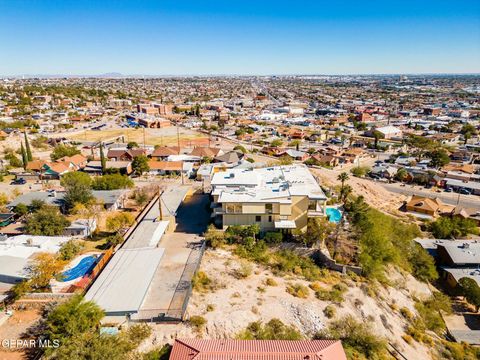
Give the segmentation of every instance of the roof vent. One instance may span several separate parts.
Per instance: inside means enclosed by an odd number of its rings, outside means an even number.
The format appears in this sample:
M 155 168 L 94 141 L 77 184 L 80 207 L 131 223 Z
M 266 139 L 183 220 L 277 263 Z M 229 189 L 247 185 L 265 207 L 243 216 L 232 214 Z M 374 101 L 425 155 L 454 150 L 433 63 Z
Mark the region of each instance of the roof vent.
M 463 248 L 468 249 L 469 248 L 469 244 L 468 243 L 464 243 L 463 246 Z

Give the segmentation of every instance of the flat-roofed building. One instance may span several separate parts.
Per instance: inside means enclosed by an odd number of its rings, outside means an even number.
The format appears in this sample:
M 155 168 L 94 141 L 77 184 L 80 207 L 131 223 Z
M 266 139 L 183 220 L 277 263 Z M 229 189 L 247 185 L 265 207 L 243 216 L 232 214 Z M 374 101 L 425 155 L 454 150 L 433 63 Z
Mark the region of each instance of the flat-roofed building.
M 306 230 L 309 216 L 325 216 L 326 196 L 313 176 L 305 165 L 293 165 L 289 166 L 281 166 L 258 169 L 236 169 L 215 173 L 212 178 L 211 182 L 214 205 L 214 215 L 219 217 L 224 228 L 233 225 L 249 225 L 258 224 L 263 231 L 286 229 L 298 229 L 302 231 Z

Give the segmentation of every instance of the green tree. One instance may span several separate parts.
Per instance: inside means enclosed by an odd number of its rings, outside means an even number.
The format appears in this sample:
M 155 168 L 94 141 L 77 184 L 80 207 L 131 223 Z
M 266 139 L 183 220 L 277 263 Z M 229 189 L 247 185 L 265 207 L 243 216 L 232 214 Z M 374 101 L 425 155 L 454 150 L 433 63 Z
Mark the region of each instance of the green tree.
M 340 193 L 343 193 L 343 188 L 344 190 L 345 183 L 349 178 L 349 177 L 348 173 L 344 172 L 342 172 L 342 173 L 338 175 L 337 180 L 341 182 L 341 188 Z
M 148 162 L 148 158 L 144 155 L 135 156 L 132 162 L 132 168 L 135 173 L 136 174 L 141 176 L 144 173 L 149 171 L 150 169 Z
M 106 221 L 106 226 L 109 231 L 113 232 L 117 232 L 132 225 L 135 219 L 133 215 L 129 213 L 124 212 L 120 212 L 122 213 L 115 214 L 108 217 Z
M 314 336 L 315 339 L 326 339 L 341 340 L 347 354 L 348 358 L 355 359 L 385 359 L 389 358 L 386 339 L 376 335 L 368 324 L 364 322 L 358 322 L 352 315 L 348 315 L 340 319 L 334 321 L 329 324 L 327 328 Z
M 83 204 L 87 204 L 91 203 L 94 198 L 91 189 L 91 179 L 89 175 L 85 173 L 81 172 L 71 172 L 64 175 L 61 180 L 61 184 L 66 190 L 64 198 L 65 204 L 67 210 L 71 210 L 77 203 Z
M 17 215 L 19 216 L 23 216 L 27 214 L 29 209 L 28 209 L 27 205 L 23 204 L 24 203 L 19 203 L 13 208 L 13 212 Z
M 247 152 L 247 151 L 244 146 L 240 145 L 236 145 L 233 149 L 234 150 L 242 152 L 244 154 L 248 153 Z
M 55 147 L 50 155 L 51 159 L 54 161 L 66 156 L 71 156 L 82 153 L 74 146 L 69 146 L 61 144 Z
M 104 144 L 100 143 L 100 157 L 102 172 L 103 176 L 105 174 L 107 169 L 106 166 L 106 158 L 104 154 L 103 145 Z
M 325 218 L 308 218 L 307 229 L 305 233 L 301 235 L 301 239 L 303 243 L 307 246 L 314 246 L 324 248 L 326 239 L 335 232 L 335 225 L 329 221 Z
M 477 134 L 477 130 L 472 124 L 468 123 L 467 123 L 462 126 L 461 133 L 464 137 L 464 143 L 465 145 L 472 136 Z
M 138 143 L 134 141 L 130 141 L 129 143 L 128 141 L 127 148 L 128 149 L 132 149 L 137 148 L 139 147 Z
M 464 296 L 467 301 L 471 304 L 475 306 L 476 312 L 478 312 L 480 305 L 480 288 L 475 280 L 471 278 L 463 277 L 458 282 L 457 287 L 461 295 Z
M 26 132 L 24 131 L 25 146 L 26 156 L 28 161 L 32 161 L 33 159 L 33 158 L 30 146 Z
M 408 177 L 408 173 L 406 169 L 404 168 L 400 168 L 395 175 L 395 179 L 402 182 Z
M 59 340 L 63 342 L 72 337 L 97 329 L 100 325 L 100 321 L 104 317 L 104 313 L 94 302 L 88 301 L 83 301 L 82 295 L 76 295 L 66 302 L 60 304 L 48 315 L 45 324 L 45 334 L 50 341 Z
M 93 178 L 92 187 L 95 190 L 111 190 L 131 188 L 135 185 L 133 182 L 128 176 L 119 174 L 109 174 Z
M 64 229 L 70 225 L 70 221 L 65 218 L 59 211 L 56 207 L 46 205 L 27 217 L 25 227 L 25 233 L 35 235 L 56 236 L 63 234 Z
M 270 144 L 270 146 L 275 148 L 278 147 L 282 146 L 283 142 L 283 141 L 279 139 L 277 139 L 273 140 Z
M 469 234 L 478 234 L 479 232 L 478 228 L 474 220 L 455 217 L 451 218 L 447 217 L 441 217 L 430 224 L 430 230 L 434 236 L 434 237 L 442 239 L 451 238 L 456 238 L 468 235 Z
M 378 143 L 379 139 L 383 139 L 384 138 L 384 134 L 377 130 L 374 130 L 372 133 L 372 134 L 374 138 L 374 145 L 375 149 L 378 149 Z
M 442 149 L 437 149 L 426 154 L 431 158 L 430 165 L 436 168 L 440 168 L 446 165 L 450 162 L 450 158 L 446 150 Z
M 22 141 L 21 146 L 21 151 L 23 166 L 24 169 L 26 170 L 28 162 L 28 160 L 26 152 Z

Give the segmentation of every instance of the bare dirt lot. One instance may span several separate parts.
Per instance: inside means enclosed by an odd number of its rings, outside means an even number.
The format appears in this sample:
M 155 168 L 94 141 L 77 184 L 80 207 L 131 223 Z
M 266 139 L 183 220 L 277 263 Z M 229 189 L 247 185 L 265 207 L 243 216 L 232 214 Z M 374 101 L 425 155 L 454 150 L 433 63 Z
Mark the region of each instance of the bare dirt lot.
M 0 344 L 2 344 L 2 340 L 7 339 L 21 339 L 26 330 L 34 324 L 41 318 L 41 314 L 39 310 L 25 310 L 23 311 L 14 311 L 13 315 L 4 323 L 0 327 Z M 24 351 L 20 350 L 8 349 L 3 346 L 0 346 L 0 360 L 14 360 L 25 359 Z
M 286 285 L 293 283 L 307 286 L 311 283 L 294 276 L 277 277 L 261 266 L 252 264 L 252 274 L 245 278 L 238 278 L 237 271 L 241 263 L 239 259 L 226 250 L 206 250 L 200 270 L 206 273 L 214 285 L 214 289 L 202 293 L 194 292 L 188 308 L 188 314 L 205 317 L 207 323 L 200 333 L 186 323 L 153 325 L 154 334 L 140 346 L 142 352 L 182 337 L 225 338 L 234 337 L 251 322 L 259 320 L 265 322 L 275 317 L 287 324 L 294 325 L 307 337 L 324 328 L 330 320 L 323 313 L 326 306 L 333 303 L 318 300 L 311 289 L 307 298 L 295 297 L 286 292 Z M 385 337 L 405 354 L 408 359 L 430 359 L 427 348 L 419 344 L 409 345 L 401 338 L 406 324 L 404 318 L 396 311 L 392 310 L 391 305 L 395 304 L 396 308 L 406 307 L 415 313 L 411 296 L 425 297 L 430 293 L 427 286 L 418 282 L 409 276 L 398 275 L 393 280 L 395 287 L 379 287 L 375 299 L 366 294 L 366 285 L 347 278 L 343 278 L 337 273 L 325 278 L 320 284 L 327 288 L 340 281 L 345 282 L 349 288 L 342 303 L 335 305 L 338 318 L 349 313 L 362 322 L 370 322 L 376 333 Z M 267 279 L 273 279 L 275 286 L 266 285 Z

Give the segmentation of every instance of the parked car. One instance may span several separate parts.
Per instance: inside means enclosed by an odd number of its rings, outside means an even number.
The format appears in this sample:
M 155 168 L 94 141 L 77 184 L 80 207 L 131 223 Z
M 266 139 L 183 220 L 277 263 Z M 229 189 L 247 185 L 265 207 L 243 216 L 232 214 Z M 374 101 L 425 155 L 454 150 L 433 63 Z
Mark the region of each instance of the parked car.
M 463 188 L 460 188 L 459 191 L 460 194 L 469 195 L 472 193 L 467 189 Z
M 450 187 L 447 187 L 445 190 L 445 192 L 451 192 L 454 190 Z
M 12 181 L 13 186 L 14 185 L 21 185 L 26 184 L 26 180 L 23 178 L 18 178 Z

